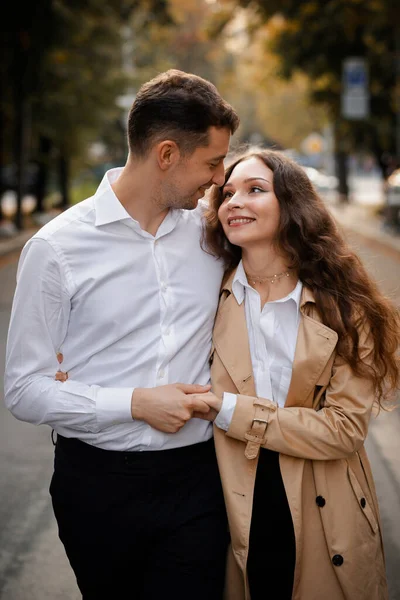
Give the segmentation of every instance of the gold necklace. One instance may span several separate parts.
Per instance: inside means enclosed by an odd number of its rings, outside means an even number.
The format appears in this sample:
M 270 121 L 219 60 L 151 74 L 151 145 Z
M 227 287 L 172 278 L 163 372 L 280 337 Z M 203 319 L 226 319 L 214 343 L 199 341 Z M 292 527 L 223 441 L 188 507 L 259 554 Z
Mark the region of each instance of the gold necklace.
M 258 283 L 260 284 L 265 282 L 267 281 L 272 284 L 284 277 L 288 277 L 291 275 L 290 274 L 289 270 L 271 276 L 261 277 L 254 275 L 249 274 L 247 271 L 245 271 L 248 281 L 254 285 Z

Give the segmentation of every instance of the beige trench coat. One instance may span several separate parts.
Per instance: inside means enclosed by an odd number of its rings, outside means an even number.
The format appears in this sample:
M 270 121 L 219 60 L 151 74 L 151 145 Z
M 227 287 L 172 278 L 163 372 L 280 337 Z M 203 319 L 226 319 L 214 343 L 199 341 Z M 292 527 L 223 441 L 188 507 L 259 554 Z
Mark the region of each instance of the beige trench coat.
M 239 394 L 230 429 L 226 432 L 214 427 L 216 449 L 228 514 L 231 537 L 231 547 L 228 562 L 226 596 L 227 600 L 250 600 L 246 570 L 254 485 L 260 445 L 280 453 L 280 467 L 293 521 L 296 541 L 296 562 L 292 600 L 384 600 L 388 598 L 378 505 L 371 469 L 363 444 L 366 437 L 374 399 L 371 383 L 354 375 L 351 370 L 335 353 L 338 335 L 319 321 L 311 291 L 304 287 L 301 302 L 301 316 L 290 387 L 284 408 L 277 408 L 269 399 L 256 398 L 243 302 L 239 306 L 231 290 L 233 274 L 225 285 L 215 323 L 211 361 L 213 391 L 220 396 L 224 391 Z M 361 332 L 360 346 L 363 357 L 368 357 L 371 347 L 364 332 Z M 280 600 L 275 591 L 268 589 L 268 564 L 265 573 L 266 599 Z M 274 545 L 274 540 L 268 538 L 268 522 L 274 515 L 265 514 L 265 543 Z

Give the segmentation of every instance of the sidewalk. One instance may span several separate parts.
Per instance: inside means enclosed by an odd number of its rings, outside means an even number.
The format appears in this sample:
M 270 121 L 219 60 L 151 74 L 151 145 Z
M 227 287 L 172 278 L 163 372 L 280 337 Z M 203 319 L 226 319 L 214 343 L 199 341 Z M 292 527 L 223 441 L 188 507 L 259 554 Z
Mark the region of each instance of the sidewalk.
M 8 236 L 3 237 L 0 232 L 0 257 L 5 256 L 14 252 L 21 250 L 24 245 L 34 234 L 39 229 L 35 228 L 33 229 L 28 229 L 22 232 Z
M 12 222 L 0 222 L 0 257 L 6 256 L 16 252 L 19 252 L 27 241 L 45 224 L 60 213 L 59 209 L 39 215 L 35 220 L 31 219 L 31 225 L 22 231 L 18 232 Z
M 400 260 L 400 236 L 395 236 L 383 230 L 383 219 L 376 215 L 377 206 L 370 205 L 365 205 L 354 203 L 343 205 L 327 203 L 328 208 L 344 232 L 347 230 L 352 231 L 360 235 L 368 241 L 380 246 L 382 250 L 386 249 L 398 254 Z M 39 229 L 39 225 L 35 228 L 30 229 L 8 236 L 2 236 L 0 227 L 0 257 L 21 250 L 26 241 Z
M 378 206 L 353 203 L 345 205 L 334 204 L 328 205 L 328 208 L 344 232 L 351 231 L 362 236 L 365 240 L 374 243 L 377 247 L 378 245 L 383 249 L 387 249 L 397 254 L 400 260 L 400 236 L 392 234 L 384 230 L 383 223 L 383 218 L 377 215 Z

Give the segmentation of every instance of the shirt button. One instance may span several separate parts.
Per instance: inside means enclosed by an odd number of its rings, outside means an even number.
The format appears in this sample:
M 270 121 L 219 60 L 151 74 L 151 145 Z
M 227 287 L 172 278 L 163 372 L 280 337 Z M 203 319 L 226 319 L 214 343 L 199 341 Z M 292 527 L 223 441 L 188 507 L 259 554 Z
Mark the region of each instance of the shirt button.
M 170 335 L 170 328 L 167 328 L 165 331 L 165 335 L 168 336 Z
M 167 290 L 167 286 L 165 282 L 161 282 L 161 289 L 162 291 L 166 291 Z
M 363 498 L 361 498 L 360 503 L 362 508 L 364 509 L 366 506 L 366 500 L 363 496 Z
M 158 373 L 158 377 L 162 379 L 164 376 L 165 375 L 165 371 L 164 370 L 160 370 Z
M 316 497 L 316 502 L 319 507 L 322 508 L 324 505 L 325 507 L 326 502 L 324 498 L 325 497 L 319 496 Z

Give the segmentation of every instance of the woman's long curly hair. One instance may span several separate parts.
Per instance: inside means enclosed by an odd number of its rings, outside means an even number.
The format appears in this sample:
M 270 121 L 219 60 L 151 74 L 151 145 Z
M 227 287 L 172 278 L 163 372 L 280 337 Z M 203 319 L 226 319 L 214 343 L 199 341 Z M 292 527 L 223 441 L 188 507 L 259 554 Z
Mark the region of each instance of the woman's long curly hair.
M 278 150 L 249 150 L 237 156 L 226 170 L 225 184 L 238 163 L 253 157 L 260 159 L 273 173 L 273 188 L 280 207 L 280 221 L 276 237 L 276 245 L 287 257 L 290 265 L 298 274 L 299 278 L 314 294 L 317 309 L 323 322 L 338 333 L 339 338 L 337 352 L 350 366 L 355 374 L 372 379 L 378 404 L 383 407 L 383 401 L 393 397 L 398 388 L 400 367 L 399 363 L 400 327 L 399 311 L 380 291 L 365 269 L 357 255 L 349 248 L 331 216 L 302 167 Z M 218 218 L 218 210 L 223 200 L 223 186 L 213 188 L 210 194 L 202 243 L 203 248 L 209 253 L 223 260 L 228 274 L 237 266 L 241 258 L 241 248 L 230 243 L 227 239 Z M 373 344 L 373 353 L 366 362 L 361 359 L 359 353 L 359 331 L 361 323 L 368 327 Z

